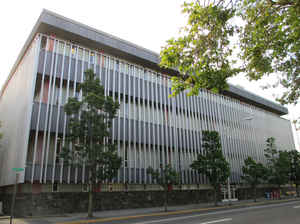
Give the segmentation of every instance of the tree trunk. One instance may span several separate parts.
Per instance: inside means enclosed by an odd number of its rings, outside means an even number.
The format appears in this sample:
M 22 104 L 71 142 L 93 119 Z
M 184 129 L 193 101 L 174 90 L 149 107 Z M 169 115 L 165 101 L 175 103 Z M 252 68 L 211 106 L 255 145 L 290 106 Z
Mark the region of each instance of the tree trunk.
M 278 191 L 279 195 L 278 199 L 280 200 L 281 198 L 281 188 L 279 184 L 278 189 L 279 193 Z
M 254 202 L 258 201 L 257 200 L 257 187 L 255 186 L 253 186 L 254 192 Z
M 89 189 L 89 195 L 88 210 L 88 218 L 92 218 L 93 216 L 93 186 L 94 185 L 90 184 Z
M 215 206 L 218 206 L 217 191 L 217 190 L 218 189 L 214 188 L 214 200 Z
M 300 195 L 299 188 L 298 190 L 299 184 L 296 184 L 296 196 L 299 197 Z
M 168 207 L 168 190 L 169 189 L 165 188 L 165 198 L 164 207 L 164 211 L 167 212 L 168 210 L 167 205 Z

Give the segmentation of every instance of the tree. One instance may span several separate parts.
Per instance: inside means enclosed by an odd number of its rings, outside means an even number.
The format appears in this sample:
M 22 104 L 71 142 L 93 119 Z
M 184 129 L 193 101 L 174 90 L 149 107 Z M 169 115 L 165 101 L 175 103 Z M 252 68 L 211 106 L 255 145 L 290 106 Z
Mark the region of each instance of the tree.
M 85 166 L 86 172 L 89 176 L 88 185 L 89 183 L 89 194 L 88 217 L 93 217 L 93 193 L 96 184 L 105 181 L 111 181 L 117 174 L 117 172 L 121 165 L 121 158 L 117 155 L 116 148 L 113 142 L 110 142 L 110 131 L 112 124 L 112 119 L 114 118 L 119 107 L 118 103 L 114 102 L 112 98 L 104 95 L 104 88 L 100 84 L 100 80 L 95 75 L 92 70 L 87 70 L 85 73 L 85 81 L 79 85 L 79 88 L 82 92 L 82 100 L 78 100 L 77 98 L 69 98 L 67 104 L 63 107 L 69 119 L 68 126 L 68 134 L 66 138 L 67 143 L 63 149 L 61 155 L 65 163 L 75 166 Z
M 266 167 L 261 163 L 255 161 L 250 157 L 249 157 L 244 160 L 244 165 L 242 168 L 243 176 L 242 174 L 241 178 L 250 185 L 253 190 L 254 202 L 256 202 L 257 194 L 257 186 L 265 181 L 265 179 L 267 171 Z
M 198 155 L 196 160 L 191 164 L 191 168 L 206 176 L 209 180 L 210 184 L 214 187 L 214 195 L 215 205 L 217 205 L 218 195 L 221 184 L 225 184 L 230 174 L 230 168 L 229 164 L 224 157 L 222 153 L 222 148 L 218 132 L 214 131 L 202 131 L 203 139 L 202 138 L 203 143 L 202 145 L 203 153 Z
M 164 169 L 162 165 L 161 165 L 160 169 L 155 170 L 151 167 L 150 166 L 147 170 L 147 173 L 151 175 L 153 179 L 154 180 L 160 185 L 161 185 L 164 191 L 164 208 L 165 212 L 167 212 L 168 200 L 168 191 L 171 190 L 172 190 L 172 185 L 178 184 L 179 182 L 179 176 L 177 172 L 172 168 L 170 164 L 166 165 Z
M 161 59 L 160 66 L 168 68 L 176 68 L 180 74 L 172 78 L 173 82 L 172 90 L 174 96 L 185 89 L 189 89 L 189 95 L 198 94 L 200 88 L 204 88 L 216 92 L 227 88 L 226 80 L 230 77 L 238 73 L 240 70 L 233 67 L 234 61 L 229 57 L 233 55 L 229 39 L 234 33 L 236 27 L 231 24 L 230 21 L 234 14 L 233 10 L 211 5 L 207 7 L 203 7 L 198 2 L 184 3 L 182 12 L 188 15 L 188 23 L 183 29 L 183 35 L 177 39 L 173 38 L 167 41 L 166 46 L 162 48 L 160 55 Z
M 300 183 L 300 153 L 296 150 L 291 150 L 293 151 L 289 151 L 290 170 L 290 180 L 296 185 L 296 189 L 297 197 L 299 197 L 300 195 L 299 188 L 298 190 Z
M 293 0 L 240 0 L 240 4 L 237 5 L 238 9 L 237 13 L 246 23 L 242 30 L 240 37 L 241 58 L 245 64 L 245 71 L 247 76 L 252 80 L 260 79 L 261 77 L 273 74 L 280 74 L 279 83 L 287 89 L 278 100 L 283 104 L 292 103 L 297 103 L 300 95 L 299 91 L 300 83 L 300 2 Z
M 184 3 L 182 12 L 188 16 L 187 22 L 178 38 L 171 38 L 161 50 L 161 66 L 166 68 L 177 69 L 180 74 L 174 74 L 173 95 L 188 88 L 191 94 L 198 94 L 199 87 L 219 91 L 226 89 L 226 82 L 228 78 L 242 72 L 251 80 L 257 80 L 270 75 L 278 76 L 278 83 L 287 90 L 277 100 L 283 104 L 292 103 L 297 104 L 300 94 L 299 90 L 300 82 L 300 2 L 296 0 L 225 0 L 204 1 L 196 0 L 189 3 Z M 234 59 L 239 59 L 241 63 L 234 64 Z
M 289 179 L 290 168 L 289 153 L 286 151 L 277 151 L 275 141 L 276 140 L 272 137 L 271 137 L 267 139 L 267 147 L 265 150 L 265 156 L 267 160 L 268 178 L 268 182 L 271 184 L 277 185 L 279 191 L 281 190 L 281 186 L 287 183 L 288 183 Z

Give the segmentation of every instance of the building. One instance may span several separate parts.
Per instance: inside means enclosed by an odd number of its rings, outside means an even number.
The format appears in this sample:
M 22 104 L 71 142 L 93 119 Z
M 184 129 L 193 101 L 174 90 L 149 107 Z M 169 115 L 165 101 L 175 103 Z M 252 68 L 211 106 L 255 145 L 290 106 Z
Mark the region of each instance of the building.
M 15 174 L 11 169 L 16 167 L 26 169 L 20 175 L 20 192 L 45 192 L 58 191 L 62 192 L 86 190 L 84 186 L 87 180 L 86 170 L 63 165 L 57 155 L 65 141 L 67 118 L 62 107 L 69 96 L 81 97 L 77 86 L 83 79 L 83 72 L 88 68 L 92 68 L 99 77 L 105 88 L 106 94 L 114 97 L 121 105 L 118 118 L 114 120 L 112 139 L 118 146 L 118 151 L 123 159 L 123 165 L 113 185 L 113 189 L 105 185 L 102 190 L 122 191 L 156 189 L 146 172 L 147 167 L 159 168 L 160 164 L 171 164 L 182 176 L 182 189 L 197 189 L 208 184 L 204 177 L 192 171 L 189 166 L 201 150 L 201 130 L 216 130 L 220 133 L 225 157 L 230 161 L 232 170 L 231 183 L 239 184 L 243 161 L 248 155 L 264 162 L 265 139 L 272 136 L 276 138 L 278 147 L 282 149 L 292 149 L 294 146 L 290 122 L 280 117 L 288 113 L 286 108 L 265 99 L 243 89 L 232 86 L 222 94 L 214 94 L 206 90 L 201 90 L 198 96 L 186 97 L 183 93 L 175 98 L 169 98 L 171 83 L 169 74 L 175 71 L 163 70 L 158 66 L 159 55 L 146 49 L 48 11 L 44 9 L 18 57 L 0 94 L 0 119 L 3 125 L 2 130 L 4 135 L 0 157 L 0 186 L 5 192 L 15 181 Z

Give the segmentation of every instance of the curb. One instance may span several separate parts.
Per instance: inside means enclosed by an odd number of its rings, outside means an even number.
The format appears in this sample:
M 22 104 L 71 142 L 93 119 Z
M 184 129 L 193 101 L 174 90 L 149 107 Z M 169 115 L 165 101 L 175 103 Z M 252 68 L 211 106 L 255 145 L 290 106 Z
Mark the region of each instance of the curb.
M 70 217 L 64 214 L 54 214 L 52 215 L 36 216 L 32 216 L 16 217 L 12 218 L 15 219 L 25 219 L 23 220 L 28 219 L 26 220 L 31 219 L 39 219 L 44 218 L 59 217 Z M 10 216 L 0 216 L 0 220 L 9 219 L 10 219 Z
M 235 208 L 250 207 L 259 205 L 278 204 L 287 202 L 298 201 L 300 200 L 299 198 L 295 199 L 286 199 L 269 201 L 257 202 L 247 203 L 234 205 L 224 205 L 217 207 L 210 207 L 194 209 L 165 212 L 161 212 L 148 214 L 144 214 L 128 216 L 117 217 L 105 218 L 85 219 L 83 220 L 72 221 L 60 222 L 56 224 L 83 224 L 114 221 L 123 220 L 124 220 L 147 217 L 164 216 L 180 214 L 186 214 L 196 212 L 212 211 L 217 210 L 222 210 L 226 209 Z

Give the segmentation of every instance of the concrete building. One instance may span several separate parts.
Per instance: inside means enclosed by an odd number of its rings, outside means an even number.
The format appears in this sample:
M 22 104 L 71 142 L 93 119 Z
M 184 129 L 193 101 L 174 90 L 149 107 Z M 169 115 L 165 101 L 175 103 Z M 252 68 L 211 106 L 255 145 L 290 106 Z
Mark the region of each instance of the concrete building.
M 155 188 L 151 179 L 146 173 L 146 168 L 150 166 L 158 168 L 160 164 L 171 164 L 181 175 L 182 189 L 197 189 L 208 184 L 204 177 L 192 171 L 189 166 L 201 150 L 201 130 L 216 130 L 220 133 L 224 154 L 230 163 L 232 171 L 230 179 L 232 183 L 239 183 L 243 160 L 249 155 L 260 161 L 264 161 L 265 139 L 274 136 L 280 149 L 292 149 L 294 146 L 290 122 L 280 117 L 288 113 L 286 108 L 265 99 L 243 89 L 232 86 L 222 94 L 214 94 L 206 90 L 201 90 L 198 96 L 186 97 L 183 93 L 174 98 L 169 98 L 171 83 L 170 77 L 174 71 L 161 69 L 158 65 L 160 55 L 131 43 L 48 11 L 44 10 L 38 20 L 17 59 L 1 91 L 0 100 L 0 118 L 3 132 L 2 149 L 0 156 L 0 188 L 7 189 L 15 182 L 15 174 L 11 168 L 24 168 L 19 180 L 21 192 L 74 191 L 84 191 L 87 175 L 84 169 L 65 166 L 57 156 L 65 142 L 67 118 L 62 107 L 70 96 L 81 97 L 77 84 L 83 81 L 83 72 L 88 68 L 92 68 L 99 77 L 107 95 L 112 96 L 121 106 L 112 130 L 112 139 L 118 146 L 118 153 L 123 157 L 123 165 L 111 189 L 107 186 L 102 189 L 117 191 L 144 190 L 146 183 L 148 189 Z

